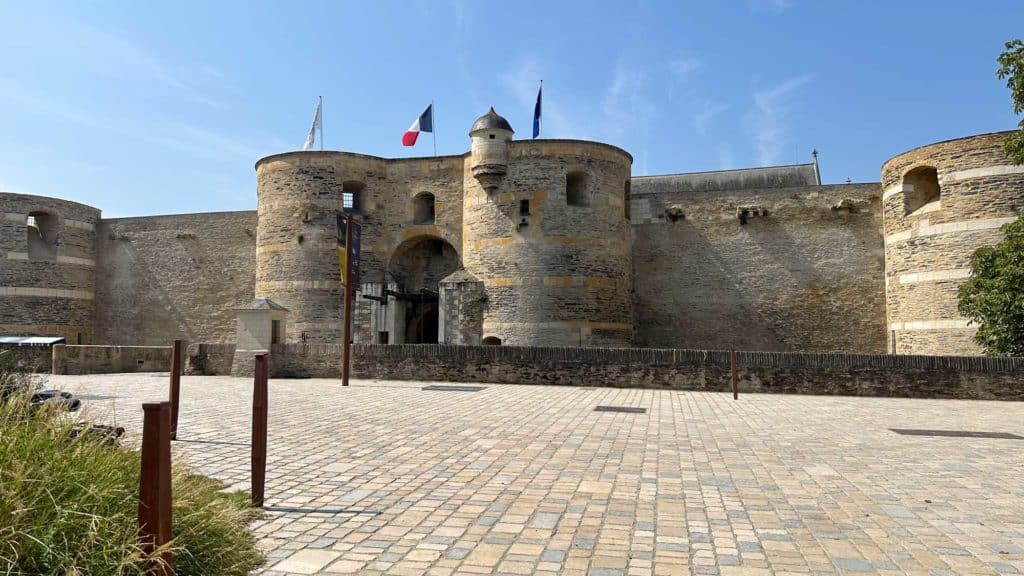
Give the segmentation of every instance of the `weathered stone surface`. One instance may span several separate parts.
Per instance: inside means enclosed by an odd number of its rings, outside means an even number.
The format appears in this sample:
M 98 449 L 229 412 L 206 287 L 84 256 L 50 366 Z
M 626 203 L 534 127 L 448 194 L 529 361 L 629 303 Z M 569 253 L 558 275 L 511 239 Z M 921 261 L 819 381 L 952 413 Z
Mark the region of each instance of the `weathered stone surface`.
M 672 190 L 656 179 L 634 179 L 632 194 L 634 231 L 633 264 L 638 346 L 763 350 L 884 352 L 885 314 L 880 204 L 881 190 L 877 184 L 864 184 L 742 190 Z M 745 225 L 735 216 L 740 205 L 759 205 L 762 216 L 749 215 Z M 667 207 L 681 204 L 687 217 L 673 222 L 663 214 Z M 853 198 L 867 206 L 857 211 L 831 209 L 838 203 Z
M 565 348 L 428 345 L 353 345 L 353 377 L 381 379 L 630 388 L 731 391 L 731 353 L 723 351 L 621 348 Z M 871 355 L 756 352 L 736 352 L 740 392 L 863 396 L 1024 400 L 1024 359 L 1010 358 Z M 328 344 L 273 346 L 270 356 L 271 376 L 278 378 L 341 377 L 341 346 Z M 229 375 L 222 363 L 219 368 L 206 370 L 205 374 Z M 212 367 L 200 354 L 192 362 Z M 218 347 L 213 352 L 222 356 L 231 353 Z
M 888 349 L 898 354 L 974 354 L 982 351 L 972 339 L 975 331 L 957 311 L 957 290 L 970 273 L 970 256 L 978 247 L 997 243 L 1003 238 L 998 226 L 1024 213 L 1024 171 L 1011 166 L 1002 146 L 1009 133 L 1004 132 L 957 139 L 924 146 L 896 156 L 884 164 L 882 171 L 884 227 Z M 911 199 L 915 192 L 913 183 L 923 184 L 907 174 L 934 168 L 939 195 L 935 201 L 913 211 Z

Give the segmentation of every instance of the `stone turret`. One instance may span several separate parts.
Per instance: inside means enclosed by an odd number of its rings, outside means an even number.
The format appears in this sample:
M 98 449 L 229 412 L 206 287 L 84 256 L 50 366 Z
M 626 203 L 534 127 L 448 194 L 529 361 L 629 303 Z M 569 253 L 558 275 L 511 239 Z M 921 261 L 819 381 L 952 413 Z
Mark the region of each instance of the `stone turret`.
M 489 111 L 475 121 L 469 133 L 472 139 L 471 154 L 472 158 L 471 167 L 472 175 L 490 195 L 499 188 L 508 168 L 509 153 L 508 146 L 514 133 L 512 128 L 506 119 L 496 113 L 492 106 Z

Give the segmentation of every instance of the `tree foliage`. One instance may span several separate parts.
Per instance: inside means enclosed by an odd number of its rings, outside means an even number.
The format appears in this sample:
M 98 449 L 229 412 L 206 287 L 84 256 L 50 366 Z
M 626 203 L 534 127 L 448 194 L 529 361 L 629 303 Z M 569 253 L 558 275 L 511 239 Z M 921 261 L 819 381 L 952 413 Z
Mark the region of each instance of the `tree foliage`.
M 1007 80 L 1007 86 L 1010 90 L 1014 113 L 1018 115 L 1024 113 L 1024 42 L 1016 39 L 1005 43 L 1005 50 L 997 59 L 999 66 L 997 73 L 998 78 Z M 1005 145 L 1005 151 L 1015 164 L 1024 164 L 1024 118 L 1018 124 L 1020 129 L 1008 139 Z
M 979 248 L 972 256 L 972 277 L 959 288 L 958 308 L 961 314 L 970 319 L 979 327 L 975 340 L 991 356 L 1003 355 L 1024 356 L 1024 215 L 1011 223 L 1004 225 L 1001 229 L 1006 238 L 997 245 Z

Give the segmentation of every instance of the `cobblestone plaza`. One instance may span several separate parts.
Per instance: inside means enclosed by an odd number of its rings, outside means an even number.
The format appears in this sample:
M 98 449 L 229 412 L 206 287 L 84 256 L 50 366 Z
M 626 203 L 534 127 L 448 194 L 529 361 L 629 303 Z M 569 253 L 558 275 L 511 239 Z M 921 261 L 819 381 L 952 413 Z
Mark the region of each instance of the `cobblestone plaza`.
M 788 574 L 1018 574 L 1024 572 L 1024 438 L 902 435 L 892 429 L 910 429 L 1024 434 L 1024 403 L 742 394 L 737 402 L 729 394 L 627 389 L 498 385 L 465 386 L 391 381 L 356 381 L 346 389 L 337 380 L 271 380 L 266 516 L 254 528 L 269 559 L 262 574 L 573 574 L 597 576 L 659 574 L 783 575 Z M 237 488 L 248 488 L 251 379 L 184 376 L 176 458 Z M 167 374 L 51 376 L 47 385 L 81 394 L 90 417 L 124 426 L 137 441 L 144 402 L 166 399 Z M 594 411 L 598 406 L 645 408 L 644 412 Z

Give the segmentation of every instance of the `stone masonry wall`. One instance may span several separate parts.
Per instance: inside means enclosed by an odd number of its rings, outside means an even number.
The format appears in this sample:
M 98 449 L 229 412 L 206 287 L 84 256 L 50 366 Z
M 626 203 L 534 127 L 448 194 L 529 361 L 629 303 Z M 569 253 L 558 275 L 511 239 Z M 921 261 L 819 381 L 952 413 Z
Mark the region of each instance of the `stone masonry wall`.
M 43 373 L 50 372 L 52 352 L 50 346 L 16 346 L 0 345 L 0 354 L 7 355 L 13 358 L 16 365 L 26 372 L 35 373 Z
M 107 373 L 150 372 L 169 372 L 172 347 L 168 346 L 95 346 L 55 345 L 52 349 L 52 369 L 54 374 L 69 374 L 73 375 Z
M 729 352 L 661 349 L 555 348 L 528 348 L 491 346 L 411 345 L 354 345 L 353 351 L 353 378 L 448 382 L 465 382 L 507 384 L 533 384 L 718 391 L 730 391 L 731 360 Z M 776 393 L 978 399 L 1024 400 L 1024 358 L 953 357 L 754 352 L 736 352 L 740 393 Z M 274 345 L 270 360 L 272 378 L 303 377 L 341 378 L 341 347 L 337 345 L 287 345 Z
M 886 351 L 880 189 L 878 184 L 832 185 L 734 191 L 675 191 L 659 184 L 660 178 L 634 178 L 632 186 L 633 257 L 638 346 L 783 351 L 839 351 L 877 353 Z M 672 222 L 665 210 L 676 205 L 684 216 Z M 742 210 L 747 210 L 746 224 L 741 223 Z
M 982 349 L 972 340 L 976 330 L 957 311 L 957 289 L 971 273 L 970 256 L 979 247 L 998 243 L 1003 238 L 999 227 L 1024 213 L 1024 166 L 1014 166 L 1005 155 L 1003 144 L 1009 132 L 968 137 L 924 146 L 889 159 L 882 168 L 886 260 L 887 338 L 890 351 L 901 354 L 980 354 Z M 919 207 L 910 200 L 922 182 L 907 174 L 933 168 L 937 176 L 939 195 L 938 200 Z
M 336 216 L 343 211 L 343 195 L 347 187 L 360 189 L 357 216 L 362 226 L 362 283 L 392 282 L 389 268 L 393 255 L 424 239 L 444 240 L 455 253 L 461 249 L 462 210 L 461 205 L 462 157 L 417 158 L 392 160 L 342 152 L 299 152 L 270 156 L 256 163 L 260 217 L 257 254 L 256 295 L 269 297 L 290 310 L 287 339 L 296 342 L 304 334 L 308 342 L 334 343 L 341 340 L 341 286 L 337 255 Z M 435 195 L 435 222 L 414 224 L 414 198 L 423 192 Z M 376 306 L 360 298 L 357 315 L 367 319 L 376 314 Z M 372 331 L 357 326 L 356 335 L 373 338 Z
M 95 229 L 100 217 L 100 210 L 73 202 L 31 195 L 0 193 L 0 334 L 48 336 L 63 336 L 71 343 L 87 343 L 94 340 L 93 325 L 96 295 L 96 280 Z M 30 231 L 26 220 L 33 214 L 46 235 L 41 244 L 49 247 L 49 253 L 42 256 L 30 246 Z
M 255 250 L 256 212 L 247 211 L 163 216 L 103 220 L 98 227 L 98 262 L 103 273 L 98 276 L 96 325 L 98 342 L 110 344 L 161 345 L 180 339 L 190 342 L 232 342 L 235 337 L 235 307 L 253 300 Z
M 625 199 L 632 159 L 624 150 L 600 143 L 563 140 L 511 141 L 508 171 L 497 191 L 488 194 L 467 168 L 464 172 L 464 241 L 463 259 L 467 271 L 484 283 L 488 298 L 483 323 L 483 337 L 499 337 L 504 344 L 539 346 L 564 345 L 599 346 L 629 346 L 633 343 L 634 317 L 630 291 L 633 285 L 629 224 L 626 218 Z M 568 205 L 566 176 L 571 173 L 586 174 L 585 205 Z

